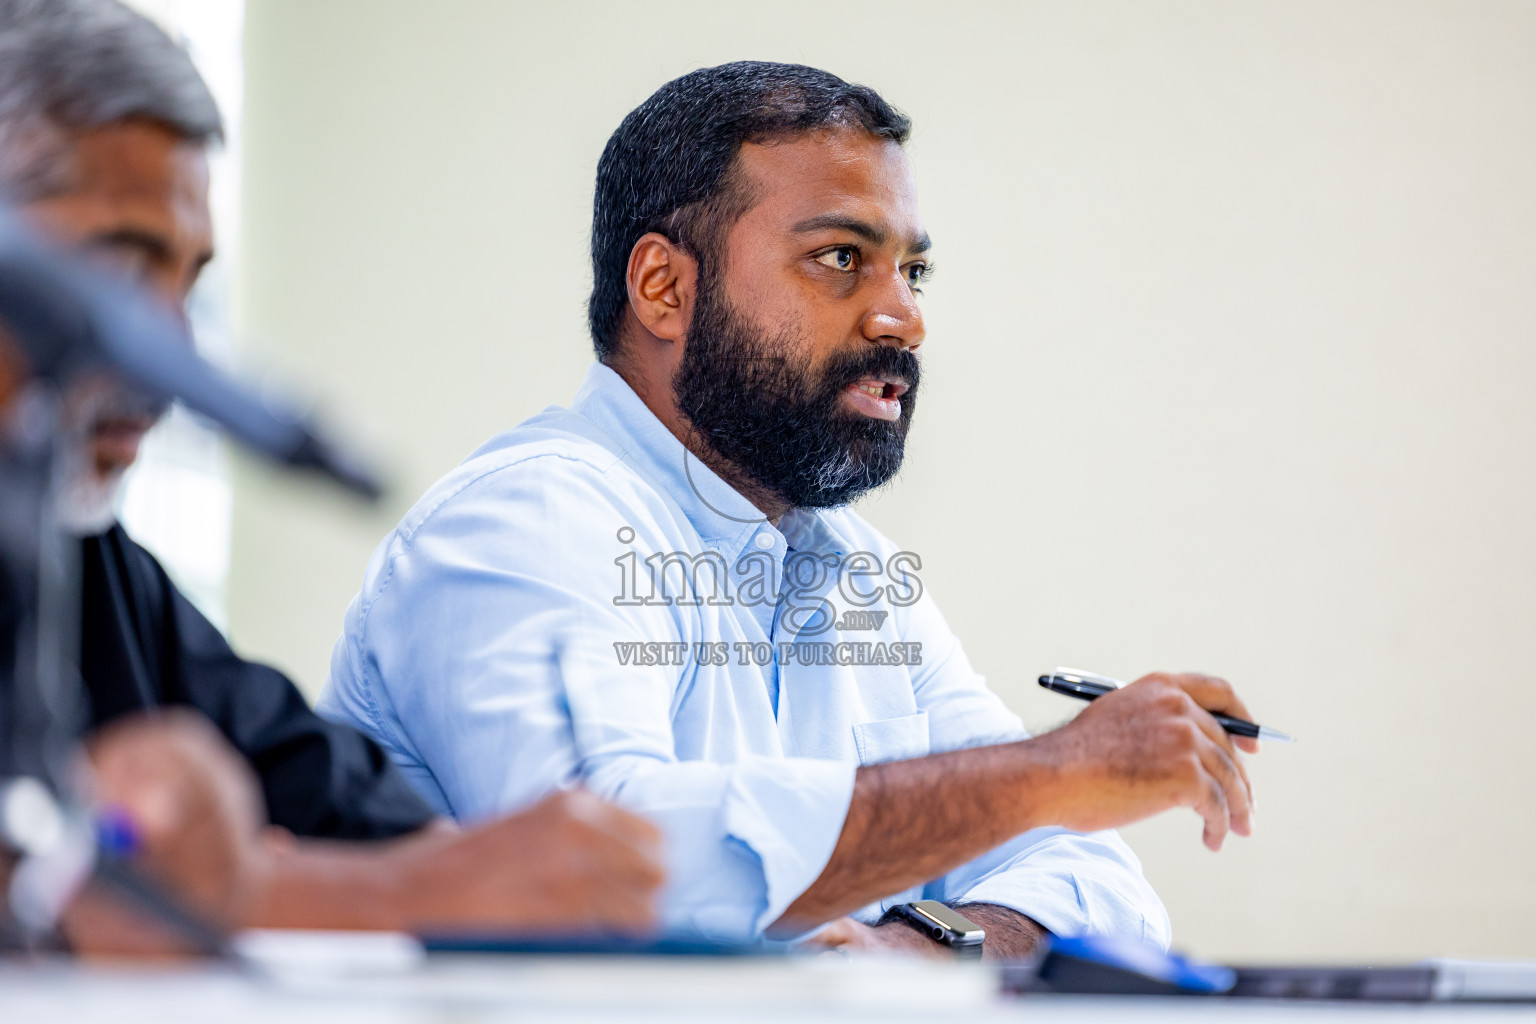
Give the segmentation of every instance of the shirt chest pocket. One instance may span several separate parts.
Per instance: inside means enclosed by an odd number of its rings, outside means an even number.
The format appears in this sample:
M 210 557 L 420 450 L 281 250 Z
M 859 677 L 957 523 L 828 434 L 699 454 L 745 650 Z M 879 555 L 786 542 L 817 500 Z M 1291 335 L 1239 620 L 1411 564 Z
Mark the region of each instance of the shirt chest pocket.
M 931 752 L 927 711 L 920 711 L 910 715 L 854 725 L 852 730 L 860 764 L 868 765 L 925 756 Z

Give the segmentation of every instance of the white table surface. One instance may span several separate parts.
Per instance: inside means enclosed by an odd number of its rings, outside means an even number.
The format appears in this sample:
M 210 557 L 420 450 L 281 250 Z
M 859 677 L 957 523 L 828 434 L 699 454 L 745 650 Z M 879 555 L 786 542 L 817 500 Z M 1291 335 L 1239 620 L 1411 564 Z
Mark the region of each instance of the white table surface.
M 1191 999 L 1040 996 L 1012 999 L 998 995 L 997 974 L 985 966 L 883 958 L 848 960 L 834 957 L 746 960 L 712 958 L 478 957 L 435 957 L 417 966 L 380 969 L 303 968 L 290 965 L 268 976 L 221 967 L 106 967 L 57 962 L 0 964 L 0 1024 L 68 1024 L 103 1020 L 117 1024 L 464 1024 L 519 1020 L 708 1022 L 912 1021 L 981 1024 L 1008 1022 L 1193 1021 L 1363 1021 L 1420 1019 L 1493 1021 L 1536 1020 L 1536 1006 L 1292 1003 Z

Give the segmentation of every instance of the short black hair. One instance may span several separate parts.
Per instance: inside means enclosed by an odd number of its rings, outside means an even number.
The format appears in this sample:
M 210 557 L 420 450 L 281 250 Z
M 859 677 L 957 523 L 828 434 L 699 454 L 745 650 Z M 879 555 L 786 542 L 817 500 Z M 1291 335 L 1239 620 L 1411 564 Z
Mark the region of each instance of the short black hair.
M 626 277 L 629 258 L 636 240 L 652 231 L 662 233 L 704 261 L 710 259 L 716 236 L 746 210 L 751 199 L 732 187 L 731 173 L 741 146 L 805 134 L 824 127 L 849 126 L 902 145 L 910 135 L 910 120 L 872 89 L 847 82 L 826 71 L 802 65 L 743 61 L 697 70 L 666 83 L 625 117 L 608 141 L 597 167 L 591 246 L 594 281 L 588 309 L 589 328 L 598 358 L 606 361 L 615 354 L 622 317 L 628 302 Z
M 13 201 L 27 202 L 61 186 L 67 171 L 68 135 L 121 122 L 140 120 L 158 123 L 185 141 L 205 145 L 223 141 L 224 128 L 215 100 L 185 49 L 150 19 L 115 0 L 0 0 L 0 193 L 9 192 Z

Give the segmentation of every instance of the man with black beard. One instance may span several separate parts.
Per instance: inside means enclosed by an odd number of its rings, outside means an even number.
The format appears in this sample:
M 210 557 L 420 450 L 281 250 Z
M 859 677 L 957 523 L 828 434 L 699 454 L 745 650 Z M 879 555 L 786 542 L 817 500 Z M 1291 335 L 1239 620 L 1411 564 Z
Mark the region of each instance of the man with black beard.
M 915 572 L 922 566 L 845 506 L 897 473 L 912 416 L 925 330 L 918 295 L 931 269 L 904 143 L 910 123 L 874 92 L 810 67 L 746 62 L 696 71 L 665 85 L 622 121 L 599 161 L 594 209 L 589 324 L 598 357 L 570 410 L 552 409 L 493 439 L 432 488 L 377 549 L 336 648 L 320 711 L 372 734 L 443 812 L 470 821 L 521 806 L 551 789 L 582 783 L 663 825 L 670 867 L 662 918 L 672 928 L 741 939 L 765 934 L 839 946 L 898 947 L 945 957 L 949 949 L 907 924 L 901 905 L 924 896 L 954 904 L 985 931 L 990 956 L 1026 955 L 1044 931 L 1109 932 L 1166 945 L 1168 917 L 1113 828 L 1179 805 L 1199 811 L 1210 848 L 1252 828 L 1252 796 L 1238 751 L 1209 711 L 1246 712 L 1226 682 L 1205 676 L 1153 674 L 1097 702 L 1061 730 L 1033 739 L 973 670 Z
M 797 363 L 791 338 L 764 338 L 730 309 L 717 282 L 701 277 L 691 336 L 672 384 L 677 404 L 695 445 L 721 468 L 740 467 L 747 472 L 741 485 L 763 489 L 765 500 L 803 509 L 838 507 L 887 482 L 899 470 L 916 397 L 920 366 L 912 349 L 880 346 L 833 356 L 818 372 Z M 863 380 L 877 382 L 901 403 L 897 419 L 847 412 L 842 405 L 845 390 Z

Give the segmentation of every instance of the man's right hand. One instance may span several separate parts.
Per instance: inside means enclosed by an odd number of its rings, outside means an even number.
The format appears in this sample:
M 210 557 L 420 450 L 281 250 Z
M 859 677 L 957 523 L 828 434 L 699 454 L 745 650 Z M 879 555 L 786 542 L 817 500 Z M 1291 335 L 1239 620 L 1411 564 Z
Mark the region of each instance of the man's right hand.
M 408 841 L 397 850 L 401 899 L 411 926 L 419 928 L 452 927 L 567 935 L 596 932 L 641 933 L 655 926 L 657 892 L 664 878 L 660 832 L 653 824 L 584 791 L 555 792 L 524 812 L 460 833 Z
M 1258 751 L 1256 742 L 1230 737 L 1211 716 L 1214 711 L 1252 720 L 1225 680 L 1194 674 L 1153 674 L 1094 701 L 1064 728 L 1030 739 L 860 767 L 842 833 L 823 871 L 771 927 L 770 934 L 789 938 L 893 893 L 924 883 L 1031 829 L 1054 826 L 1084 832 L 1121 827 L 1175 807 L 1192 807 L 1205 819 L 1205 845 L 1218 850 L 1229 830 L 1247 836 L 1253 828 L 1253 797 L 1237 750 Z
M 258 784 L 249 767 L 205 718 L 184 709 L 168 709 L 155 715 L 125 719 L 109 725 L 87 743 L 92 794 L 98 804 L 126 815 L 136 839 L 132 865 L 218 928 L 239 927 L 262 888 L 266 864 L 256 839 L 264 816 Z M 191 953 L 182 938 L 109 887 L 92 880 L 68 907 L 60 924 L 73 949 L 84 956 L 177 957 Z
M 96 802 L 126 815 L 137 837 L 134 865 L 221 927 L 236 927 L 242 922 L 263 880 L 265 863 L 256 839 L 266 816 L 257 780 L 247 763 L 206 718 L 185 708 L 172 708 L 111 723 L 88 741 L 87 750 L 92 767 L 91 784 Z
M 1226 680 L 1203 675 L 1154 673 L 1094 701 L 1066 726 L 1027 742 L 1041 756 L 1060 786 L 1047 787 L 1046 805 L 1035 808 L 1038 819 L 1079 831 L 1092 831 L 1123 826 L 1175 807 L 1191 807 L 1205 820 L 1204 842 L 1211 850 L 1219 850 L 1229 830 L 1245 837 L 1253 832 L 1254 798 L 1238 749 L 1257 753 L 1257 741 L 1228 735 L 1212 716 L 1212 712 L 1253 720 Z
M 650 823 L 582 791 L 557 793 L 521 813 L 462 832 L 444 823 L 392 842 L 356 843 L 298 840 L 279 829 L 262 828 L 261 798 L 250 769 L 207 721 L 190 712 L 170 710 L 153 717 L 123 721 L 105 729 L 90 745 L 97 800 L 128 813 L 140 838 L 135 864 L 220 926 L 446 929 L 549 933 L 640 932 L 654 924 L 656 895 L 662 879 L 660 833 Z M 70 909 L 65 929 L 80 951 L 143 954 L 175 953 L 181 945 L 106 893 L 88 891 Z

